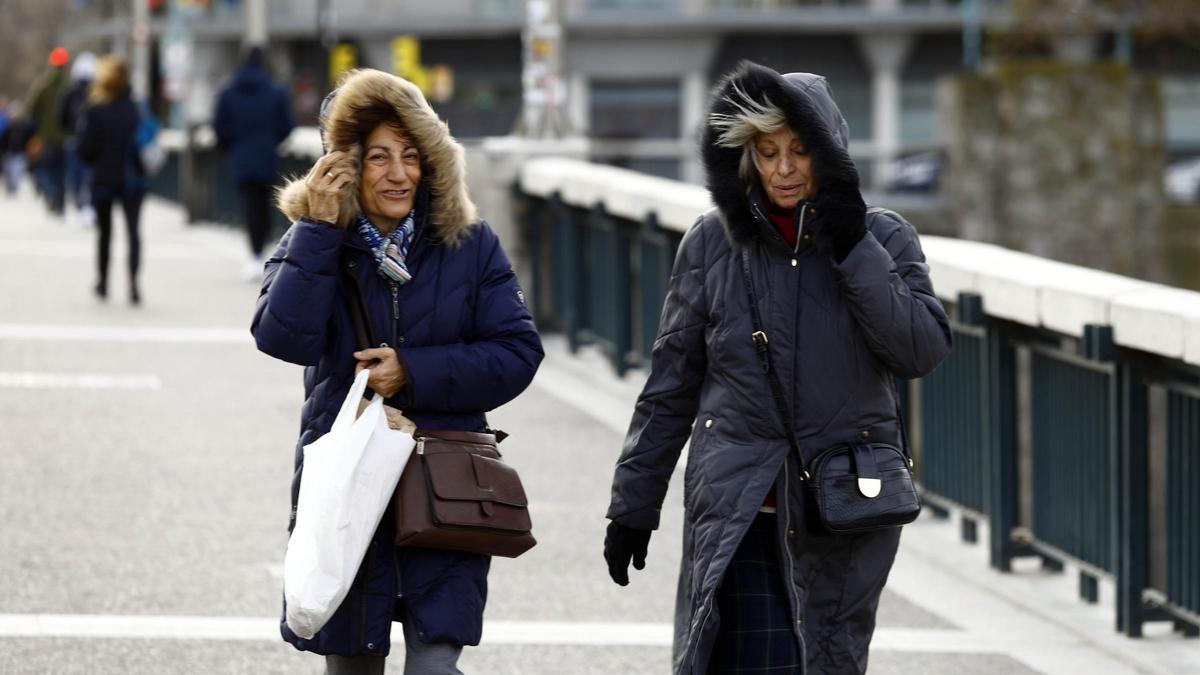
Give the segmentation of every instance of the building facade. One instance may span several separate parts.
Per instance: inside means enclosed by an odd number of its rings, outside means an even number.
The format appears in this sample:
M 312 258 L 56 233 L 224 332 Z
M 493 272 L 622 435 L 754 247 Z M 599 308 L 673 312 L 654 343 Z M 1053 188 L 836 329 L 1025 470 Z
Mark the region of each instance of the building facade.
M 886 181 L 894 158 L 939 147 L 935 94 L 937 79 L 979 64 L 977 54 L 987 51 L 987 35 L 1012 22 L 1009 3 L 995 0 L 560 0 L 562 64 L 567 116 L 571 130 L 590 138 L 594 159 L 656 174 L 697 182 L 702 180 L 694 146 L 712 84 L 744 58 L 784 71 L 809 71 L 827 76 L 850 126 L 851 149 L 867 180 L 877 186 Z M 261 0 L 267 3 L 270 55 L 276 74 L 291 83 L 299 120 L 311 122 L 330 79 L 330 52 L 339 44 L 354 64 L 394 71 L 407 67 L 398 62 L 396 37 L 411 36 L 419 46 L 419 65 L 437 75 L 433 102 L 457 136 L 468 139 L 511 133 L 516 125 L 522 102 L 522 31 L 529 8 L 525 0 Z M 1085 47 L 1092 57 L 1124 59 L 1137 69 L 1162 75 L 1169 154 L 1176 156 L 1200 153 L 1200 53 L 1185 44 L 1132 42 L 1128 23 L 1104 20 Z M 190 51 L 190 74 L 182 106 L 188 122 L 204 123 L 219 85 L 236 66 L 246 1 L 198 3 L 202 7 L 186 20 Z M 108 18 L 68 33 L 76 40 L 107 40 L 120 49 L 129 21 L 114 10 Z M 179 31 L 165 11 L 151 19 L 150 34 L 161 44 Z M 1050 41 L 1047 53 L 1069 58 L 1079 51 L 1078 40 Z

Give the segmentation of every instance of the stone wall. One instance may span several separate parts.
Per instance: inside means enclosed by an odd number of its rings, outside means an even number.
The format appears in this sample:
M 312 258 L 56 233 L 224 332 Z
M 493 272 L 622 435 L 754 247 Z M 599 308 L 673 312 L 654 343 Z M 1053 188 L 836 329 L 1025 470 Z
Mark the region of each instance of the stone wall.
M 1148 279 L 1166 280 L 1156 262 L 1158 225 L 1163 208 L 1162 177 L 1164 154 L 1162 108 L 1157 82 L 1112 63 L 1072 64 L 1044 62 L 1020 62 L 996 66 L 986 73 L 955 76 L 938 83 L 938 108 L 948 155 L 941 190 L 962 238 L 994 243 L 1054 259 Z

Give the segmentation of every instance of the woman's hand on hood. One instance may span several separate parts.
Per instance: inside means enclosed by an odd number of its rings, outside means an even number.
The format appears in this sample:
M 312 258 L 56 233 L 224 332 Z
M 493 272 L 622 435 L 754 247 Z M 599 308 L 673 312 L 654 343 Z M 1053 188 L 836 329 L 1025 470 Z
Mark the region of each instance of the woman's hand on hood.
M 859 176 L 849 156 L 844 154 L 836 159 L 838 166 L 829 168 L 818 177 L 818 193 L 810 210 L 812 218 L 806 226 L 812 234 L 815 243 L 819 250 L 833 258 L 839 265 L 866 233 L 865 221 L 866 207 L 859 188 Z
M 346 195 L 346 189 L 357 183 L 358 164 L 356 159 L 345 151 L 332 151 L 318 159 L 304 180 L 308 195 L 308 216 L 312 219 L 338 226 L 340 205 Z

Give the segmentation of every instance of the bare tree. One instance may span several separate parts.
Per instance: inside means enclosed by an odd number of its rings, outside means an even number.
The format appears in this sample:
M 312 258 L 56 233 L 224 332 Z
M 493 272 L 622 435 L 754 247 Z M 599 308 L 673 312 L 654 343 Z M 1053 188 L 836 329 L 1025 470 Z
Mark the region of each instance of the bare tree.
M 1007 5 L 1004 20 L 989 29 L 989 47 L 992 54 L 1001 57 L 1015 57 L 1045 54 L 1055 39 L 1093 37 L 1106 33 L 1125 33 L 1140 46 L 1152 48 L 1174 44 L 1194 50 L 1200 48 L 1200 0 L 1011 0 Z
M 81 8 L 72 0 L 0 0 L 0 63 L 5 64 L 0 70 L 0 96 L 11 98 L 22 98 L 37 75 L 47 67 L 49 54 L 58 42 L 63 27 L 82 21 L 97 20 L 101 9 L 93 6 Z M 73 53 L 83 45 L 63 44 Z

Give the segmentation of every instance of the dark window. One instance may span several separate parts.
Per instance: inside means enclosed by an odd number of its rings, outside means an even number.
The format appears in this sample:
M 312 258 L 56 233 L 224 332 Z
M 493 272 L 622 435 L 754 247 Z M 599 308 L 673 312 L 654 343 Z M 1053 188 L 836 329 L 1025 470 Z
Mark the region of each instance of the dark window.
M 680 138 L 681 88 L 679 80 L 650 82 L 592 82 L 590 88 L 590 136 L 603 139 Z

